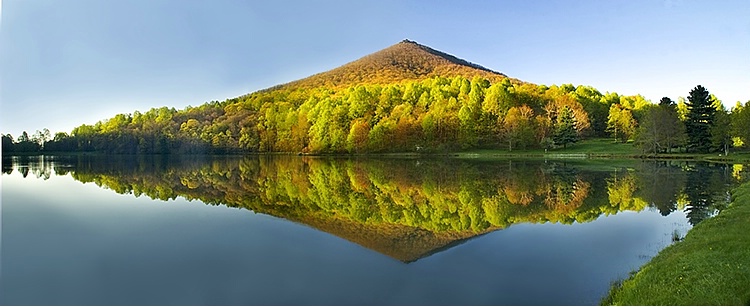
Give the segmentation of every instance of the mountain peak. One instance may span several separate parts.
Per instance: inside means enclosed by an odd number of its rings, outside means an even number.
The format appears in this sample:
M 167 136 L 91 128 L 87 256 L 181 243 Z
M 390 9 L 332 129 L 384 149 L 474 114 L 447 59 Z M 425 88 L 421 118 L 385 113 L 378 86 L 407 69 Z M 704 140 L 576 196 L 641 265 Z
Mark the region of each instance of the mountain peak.
M 443 52 L 418 43 L 418 42 L 407 39 L 403 39 L 399 44 L 410 45 L 417 47 L 426 52 L 436 56 L 444 59 L 454 64 L 459 65 L 466 66 L 491 73 L 506 76 L 499 72 L 486 68 L 482 66 Z
M 419 80 L 439 76 L 446 77 L 463 76 L 468 78 L 479 76 L 495 81 L 508 77 L 501 73 L 462 59 L 408 39 L 405 39 L 393 45 L 331 70 L 313 75 L 309 77 L 274 87 L 268 90 L 280 88 L 295 87 L 313 88 L 323 86 L 336 88 L 352 86 L 365 83 L 374 84 L 382 84 L 393 83 L 408 80 Z
M 407 43 L 419 45 L 416 41 L 413 41 L 408 39 L 404 39 L 399 43 Z

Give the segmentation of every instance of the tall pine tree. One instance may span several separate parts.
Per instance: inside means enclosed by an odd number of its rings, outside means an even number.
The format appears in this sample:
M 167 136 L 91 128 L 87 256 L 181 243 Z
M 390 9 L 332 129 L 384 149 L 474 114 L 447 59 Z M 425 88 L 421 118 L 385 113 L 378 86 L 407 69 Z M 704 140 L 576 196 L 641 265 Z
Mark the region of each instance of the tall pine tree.
M 699 85 L 690 91 L 686 105 L 688 110 L 685 124 L 688 137 L 688 146 L 689 150 L 699 152 L 708 152 L 711 148 L 711 130 L 714 125 L 714 116 L 716 111 L 709 93 L 703 86 Z
M 553 140 L 556 145 L 562 145 L 565 149 L 569 143 L 575 143 L 577 140 L 576 124 L 576 120 L 572 111 L 569 107 L 565 106 L 561 110 L 558 116 L 553 136 Z

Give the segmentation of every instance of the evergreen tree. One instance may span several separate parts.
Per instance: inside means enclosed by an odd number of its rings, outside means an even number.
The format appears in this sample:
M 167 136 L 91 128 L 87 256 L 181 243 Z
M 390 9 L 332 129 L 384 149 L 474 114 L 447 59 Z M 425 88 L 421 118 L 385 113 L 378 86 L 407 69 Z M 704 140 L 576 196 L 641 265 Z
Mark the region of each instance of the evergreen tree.
M 690 91 L 686 105 L 688 110 L 685 126 L 688 137 L 688 149 L 698 152 L 708 152 L 711 147 L 711 130 L 714 125 L 714 114 L 717 112 L 709 93 L 703 86 L 699 85 Z
M 673 101 L 668 97 L 662 97 L 659 102 L 659 106 L 663 107 L 667 107 L 676 108 L 674 101 Z
M 577 140 L 576 126 L 576 122 L 575 118 L 571 109 L 566 106 L 562 108 L 558 116 L 554 131 L 553 140 L 556 145 L 562 145 L 565 149 L 568 143 L 575 143 Z
M 11 135 L 9 134 L 2 134 L 1 139 L 2 137 L 2 145 L 1 150 L 3 154 L 10 153 L 14 151 L 13 144 L 14 146 L 14 141 Z

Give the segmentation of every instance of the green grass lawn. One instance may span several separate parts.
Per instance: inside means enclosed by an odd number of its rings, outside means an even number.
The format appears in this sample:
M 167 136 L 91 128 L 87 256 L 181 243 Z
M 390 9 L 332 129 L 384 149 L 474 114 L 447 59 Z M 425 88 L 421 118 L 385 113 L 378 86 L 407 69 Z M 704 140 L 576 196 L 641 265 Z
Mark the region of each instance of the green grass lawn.
M 571 145 L 566 148 L 561 148 L 547 151 L 553 153 L 576 153 L 599 154 L 637 155 L 641 153 L 640 149 L 635 147 L 632 143 L 626 143 L 614 142 L 613 139 L 592 139 L 590 140 L 585 140 Z
M 641 158 L 664 159 L 695 160 L 700 160 L 718 162 L 724 162 L 745 163 L 750 162 L 750 152 L 731 152 L 729 156 L 724 156 L 718 153 L 703 154 L 689 153 L 645 154 L 637 147 L 632 143 L 616 143 L 610 138 L 599 138 L 593 139 L 583 140 L 563 148 L 550 149 L 546 151 L 542 149 L 515 150 L 511 151 L 496 149 L 483 149 L 463 151 L 455 154 L 461 157 L 526 157 L 563 158 L 583 158 L 587 157 L 594 158 Z
M 614 286 L 608 296 L 601 302 L 604 305 L 750 305 L 750 182 L 744 184 L 733 191 L 733 203 L 717 216 L 702 222 L 689 231 L 684 240 L 666 248 L 636 273 L 619 285 Z
M 629 155 L 637 155 L 641 153 L 640 149 L 636 148 L 632 143 L 616 143 L 611 139 L 597 138 L 599 139 L 591 139 L 580 141 L 574 144 L 570 144 L 565 148 L 550 149 L 546 151 L 543 149 L 517 150 L 510 151 L 494 149 L 485 149 L 465 151 L 458 154 L 469 155 L 475 154 L 480 155 L 521 155 L 525 154 L 536 155 L 542 155 L 546 154 L 550 155 L 559 154 L 606 154 Z

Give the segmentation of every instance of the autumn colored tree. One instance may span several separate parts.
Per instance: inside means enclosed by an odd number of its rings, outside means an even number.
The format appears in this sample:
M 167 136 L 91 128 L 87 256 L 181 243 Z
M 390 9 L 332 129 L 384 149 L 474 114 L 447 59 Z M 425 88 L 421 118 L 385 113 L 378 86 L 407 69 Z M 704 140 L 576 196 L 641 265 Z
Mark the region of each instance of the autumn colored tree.
M 356 119 L 351 125 L 350 131 L 347 137 L 347 150 L 351 153 L 358 153 L 362 152 L 366 150 L 367 142 L 370 129 L 369 125 L 365 120 L 361 119 Z
M 687 116 L 687 103 L 679 104 L 665 113 L 658 110 L 649 115 L 654 105 L 641 96 L 622 96 L 615 93 L 602 94 L 592 87 L 567 84 L 549 86 L 518 82 L 511 79 L 493 79 L 482 76 L 469 78 L 458 75 L 382 84 L 359 83 L 351 86 L 279 87 L 221 101 L 213 101 L 180 110 L 164 107 L 118 115 L 102 121 L 77 127 L 70 133 L 41 143 L 63 151 L 92 151 L 112 153 L 227 153 L 266 152 L 349 153 L 414 151 L 417 147 L 432 151 L 480 148 L 508 148 L 566 146 L 572 141 L 600 135 L 606 126 L 618 141 L 625 142 L 638 132 L 640 144 L 645 144 L 647 133 L 666 134 L 652 150 L 667 151 L 680 146 L 679 125 L 674 122 L 674 114 Z M 728 143 L 726 138 L 715 139 L 718 135 L 727 136 L 726 130 L 739 142 L 748 138 L 743 132 L 743 109 L 739 108 L 729 116 L 729 124 L 709 129 L 709 147 Z M 572 126 L 575 133 L 574 137 L 562 132 Z M 708 98 L 715 106 L 718 101 L 709 94 Z M 635 129 L 642 120 L 643 129 Z M 35 134 L 35 141 L 44 138 Z
M 544 110 L 551 122 L 556 123 L 560 122 L 558 118 L 563 109 L 568 109 L 575 122 L 575 129 L 577 137 L 581 137 L 590 127 L 590 123 L 588 115 L 581 104 L 572 95 L 566 94 L 564 95 L 555 97 L 544 106 Z
M 525 105 L 520 106 L 522 107 L 513 107 L 509 109 L 503 120 L 503 131 L 508 144 L 508 150 L 511 151 L 515 147 L 525 148 L 534 143 L 535 130 L 534 127 L 534 113 L 532 109 Z

